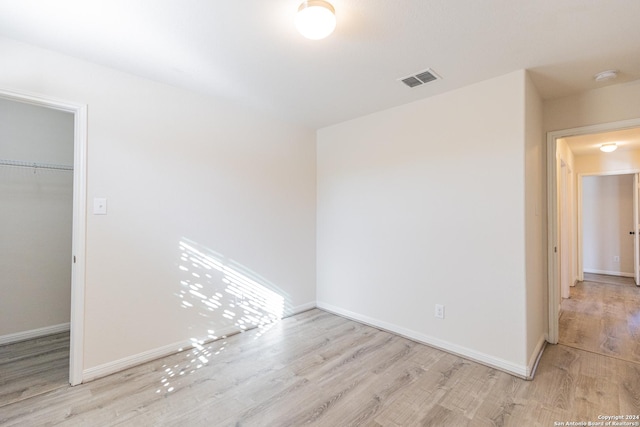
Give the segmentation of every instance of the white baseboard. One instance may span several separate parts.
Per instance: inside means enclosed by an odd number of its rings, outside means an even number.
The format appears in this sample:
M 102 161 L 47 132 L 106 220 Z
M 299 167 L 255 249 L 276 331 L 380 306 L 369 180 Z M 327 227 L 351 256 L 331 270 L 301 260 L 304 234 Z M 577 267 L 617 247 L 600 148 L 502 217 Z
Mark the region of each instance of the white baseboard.
M 317 306 L 315 301 L 300 305 L 290 308 L 290 312 L 285 314 L 285 317 L 289 317 L 303 312 L 306 311 L 316 308 Z
M 167 345 L 143 352 L 90 368 L 84 370 L 82 376 L 83 383 L 116 373 L 135 366 L 161 358 L 186 350 L 193 348 L 194 343 L 190 340 L 183 341 Z M 218 331 L 220 337 L 229 336 L 237 333 L 241 330 L 235 327 L 231 327 Z M 208 339 L 204 343 L 215 341 L 214 339 Z
M 319 301 L 317 304 L 318 308 L 377 328 L 402 336 L 423 344 L 463 357 L 490 367 L 495 368 L 524 379 L 529 379 L 535 365 L 538 353 L 536 351 L 536 358 L 532 357 L 532 361 L 529 366 L 521 365 L 471 349 L 436 338 L 405 328 L 386 322 L 353 312 Z M 545 341 L 541 341 L 537 347 L 542 347 Z
M 0 345 L 2 345 L 21 341 L 38 338 L 44 336 L 70 331 L 70 322 L 46 327 L 0 336 Z
M 82 383 L 94 380 L 98 378 L 113 374 L 138 365 L 171 355 L 181 351 L 193 348 L 194 344 L 191 340 L 186 340 L 153 349 L 90 368 L 84 370 L 82 374 Z M 317 303 L 311 302 L 290 308 L 291 314 L 284 317 L 287 317 L 315 308 Z M 235 326 L 231 326 L 220 330 L 216 330 L 216 334 L 220 337 L 230 336 L 241 332 L 241 329 Z M 202 344 L 212 342 L 220 338 L 214 339 L 206 339 L 199 342 Z
M 634 273 L 630 273 L 615 271 L 600 270 L 592 269 L 583 269 L 584 273 L 600 274 L 607 275 L 623 277 L 634 277 Z
M 540 338 L 529 360 L 527 367 L 527 375 L 526 379 L 533 379 L 539 361 L 541 357 L 545 347 L 547 341 L 546 334 L 543 334 Z

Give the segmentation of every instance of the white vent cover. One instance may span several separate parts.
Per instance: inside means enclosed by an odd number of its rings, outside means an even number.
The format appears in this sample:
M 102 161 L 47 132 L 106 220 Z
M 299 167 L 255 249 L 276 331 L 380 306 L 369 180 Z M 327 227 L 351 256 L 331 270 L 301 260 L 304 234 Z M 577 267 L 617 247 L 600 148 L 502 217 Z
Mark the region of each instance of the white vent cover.
M 441 77 L 436 74 L 433 70 L 429 69 L 417 73 L 413 75 L 398 79 L 400 81 L 411 88 L 419 86 L 426 83 L 440 79 Z

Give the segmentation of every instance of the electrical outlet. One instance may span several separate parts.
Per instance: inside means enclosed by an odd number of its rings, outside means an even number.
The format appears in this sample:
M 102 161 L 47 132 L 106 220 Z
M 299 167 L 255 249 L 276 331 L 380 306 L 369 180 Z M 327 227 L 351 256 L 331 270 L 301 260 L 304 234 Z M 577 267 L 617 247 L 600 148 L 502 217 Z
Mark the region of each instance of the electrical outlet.
M 614 256 L 613 259 L 614 262 L 620 262 L 620 257 L 618 256 Z
M 440 304 L 436 304 L 435 307 L 435 317 L 437 318 L 444 319 L 444 305 Z

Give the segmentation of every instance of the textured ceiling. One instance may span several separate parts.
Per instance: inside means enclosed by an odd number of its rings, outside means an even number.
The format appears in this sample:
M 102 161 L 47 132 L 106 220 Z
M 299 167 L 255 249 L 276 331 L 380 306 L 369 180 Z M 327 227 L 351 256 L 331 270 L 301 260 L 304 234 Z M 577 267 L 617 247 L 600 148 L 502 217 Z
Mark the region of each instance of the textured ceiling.
M 593 82 L 593 74 L 608 69 L 620 69 L 618 83 L 640 78 L 640 1 L 634 0 L 332 0 L 338 20 L 337 30 L 327 39 L 316 41 L 306 40 L 296 32 L 292 20 L 301 0 L 109 0 L 0 0 L 0 35 L 16 39 L 169 84 L 228 99 L 315 129 L 440 93 L 520 69 L 529 69 L 543 98 L 559 97 L 609 84 Z M 411 90 L 396 80 L 430 67 L 443 79 Z

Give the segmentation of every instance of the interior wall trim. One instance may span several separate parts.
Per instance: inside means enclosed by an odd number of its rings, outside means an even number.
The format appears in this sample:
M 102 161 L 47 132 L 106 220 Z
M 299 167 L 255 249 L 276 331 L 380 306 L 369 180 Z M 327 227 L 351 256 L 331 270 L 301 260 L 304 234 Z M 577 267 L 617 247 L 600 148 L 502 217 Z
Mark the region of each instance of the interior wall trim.
M 83 383 L 114 374 L 132 367 L 184 351 L 190 350 L 194 347 L 194 343 L 190 340 L 184 340 L 123 358 L 87 369 L 83 370 Z M 238 328 L 230 327 L 219 331 L 221 338 L 233 335 L 240 332 Z M 200 344 L 203 345 L 216 340 L 211 339 Z
M 220 338 L 212 339 L 196 339 L 196 341 L 189 339 L 170 344 L 146 351 L 93 367 L 84 370 L 82 374 L 83 382 L 88 382 L 103 377 L 120 372 L 138 365 L 194 348 L 196 343 L 199 345 L 203 345 L 243 332 L 243 330 L 236 326 L 231 326 L 223 329 L 216 329 L 216 332 Z M 284 318 L 306 311 L 316 307 L 315 301 L 290 308 L 292 313 Z
M 534 350 L 531 356 L 527 365 L 527 374 L 526 379 L 531 380 L 534 378 L 537 367 L 544 351 L 546 347 L 547 342 L 547 338 L 546 334 L 542 334 L 538 341 Z
M 586 273 L 598 274 L 615 276 L 622 277 L 628 277 L 632 278 L 634 277 L 634 273 L 615 271 L 604 270 L 592 269 L 584 268 L 583 270 L 585 274 Z
M 62 324 L 55 325 L 29 330 L 0 336 L 0 345 L 3 345 L 41 337 L 55 334 L 70 331 L 70 323 L 64 323 Z
M 544 336 L 542 336 L 530 361 L 530 366 L 521 365 L 499 358 L 443 340 L 386 322 L 344 309 L 319 301 L 317 304 L 319 309 L 362 323 L 366 324 L 429 346 L 502 371 L 523 379 L 531 379 L 538 356 L 544 345 Z

